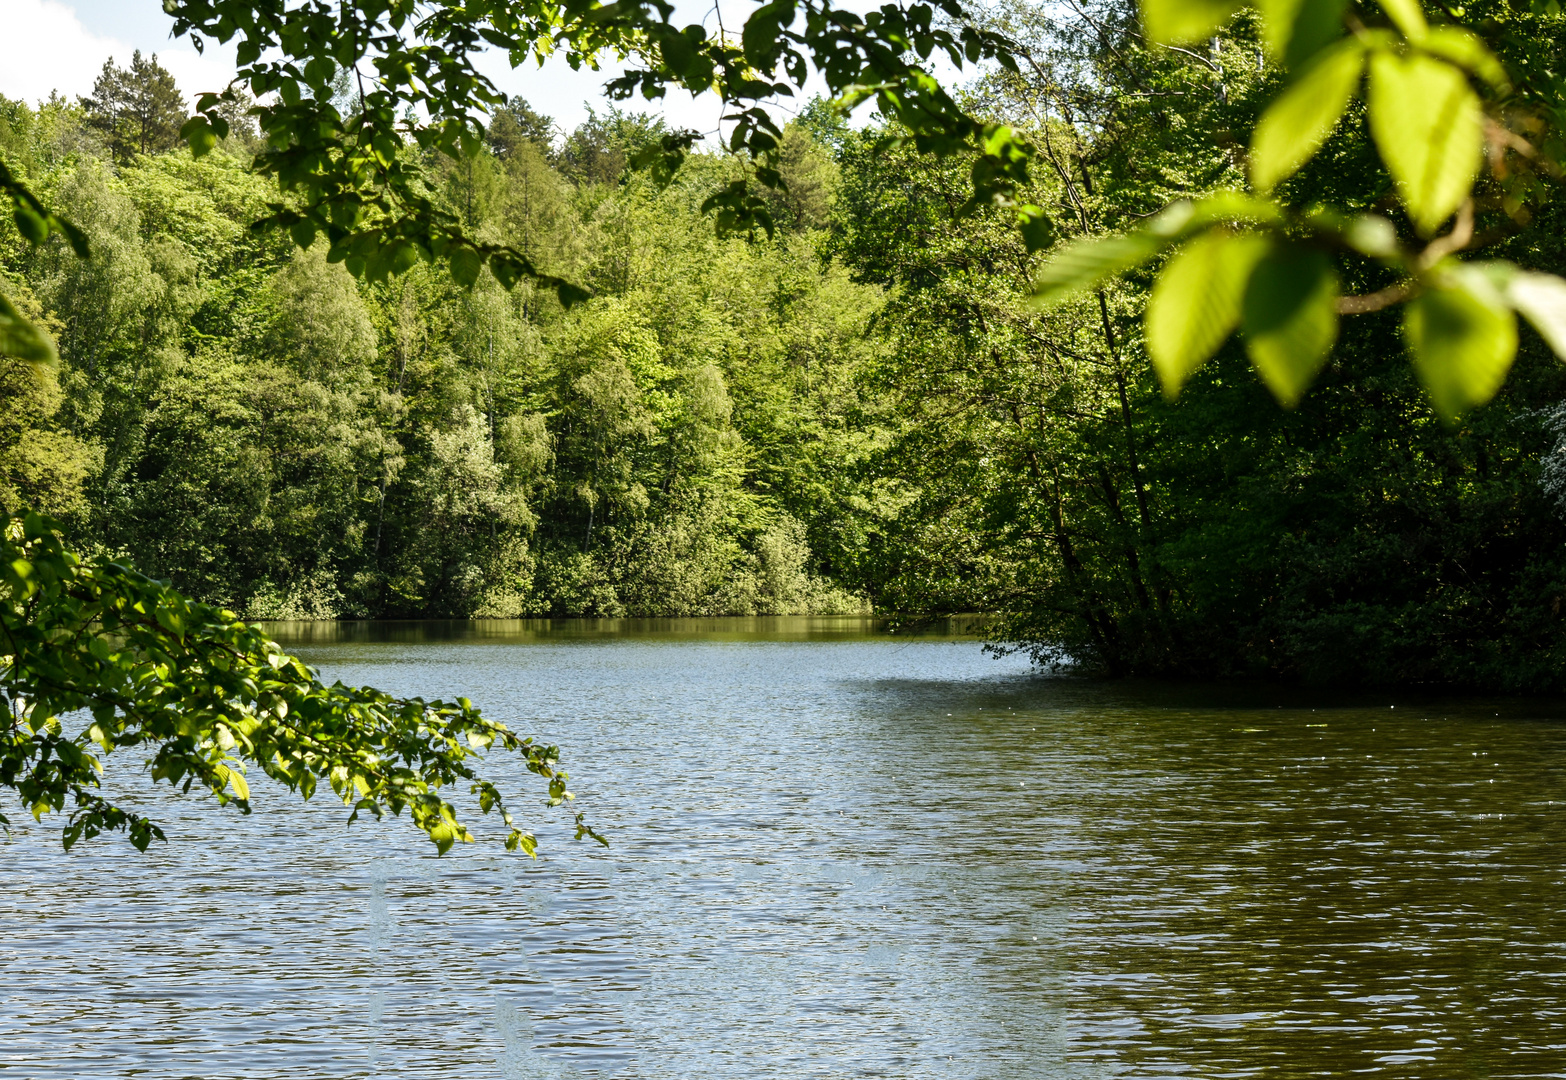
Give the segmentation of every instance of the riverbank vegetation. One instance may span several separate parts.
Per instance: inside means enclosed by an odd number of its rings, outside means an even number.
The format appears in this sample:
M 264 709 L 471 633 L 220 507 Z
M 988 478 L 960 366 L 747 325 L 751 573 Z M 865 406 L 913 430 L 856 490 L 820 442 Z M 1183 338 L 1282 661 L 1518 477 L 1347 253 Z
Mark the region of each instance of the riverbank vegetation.
M 542 274 L 582 285 L 592 296 L 567 309 L 554 291 L 525 279 L 507 291 L 486 270 L 470 290 L 436 262 L 378 281 L 357 279 L 283 232 L 252 232 L 276 190 L 246 167 L 259 145 L 242 112 L 215 151 L 195 161 L 164 125 L 136 137 L 101 94 L 83 103 L 0 104 L 0 156 L 92 241 L 93 260 L 8 237 L 6 292 L 58 337 L 60 369 L 4 368 L 12 408 L 0 420 L 0 499 L 56 514 L 79 540 L 248 617 L 438 617 L 878 611 L 910 617 L 992 612 L 1002 642 L 1113 674 L 1435 683 L 1518 690 L 1559 688 L 1566 670 L 1566 534 L 1558 501 L 1566 370 L 1528 329 L 1499 396 L 1450 424 L 1435 414 L 1407 361 L 1395 311 L 1344 318 L 1330 360 L 1296 409 L 1281 411 L 1232 341 L 1170 403 L 1149 366 L 1140 318 L 1154 274 L 1140 270 L 1046 313 L 1032 304 L 1032 284 L 1049 250 L 1031 252 L 1008 207 L 967 214 L 972 160 L 886 146 L 887 122 L 856 128 L 817 104 L 787 128 L 778 163 L 788 190 L 765 196 L 775 232 L 720 238 L 701 206 L 740 175 L 734 158 L 695 152 L 671 179 L 657 175 L 660 123 L 613 110 L 568 133 L 519 102 L 493 115 L 484 148 L 463 162 L 407 150 L 425 192 L 480 240 L 522 252 Z M 1065 19 L 1032 5 L 998 5 L 983 16 L 1023 61 L 969 85 L 965 108 L 1027 131 L 1041 151 L 1022 199 L 1047 209 L 1057 242 L 1133 228 L 1177 199 L 1245 185 L 1244 137 L 1284 77 L 1244 15 L 1195 50 L 1149 46 L 1130 5 L 1105 2 Z M 1519 195 L 1516 178 L 1486 173 L 1475 206 L 1492 255 L 1538 271 L 1566 271 L 1557 180 L 1541 168 Z M 1282 190 L 1290 203 L 1388 211 L 1390 186 L 1361 124 L 1344 125 Z M 1550 91 L 1519 103 L 1546 131 L 1560 100 L 1562 16 L 1497 6 L 1467 16 L 1509 67 Z M 1347 267 L 1346 293 L 1387 284 L 1367 259 Z M 137 68 L 105 70 L 122 99 Z
M 865 602 L 825 577 L 818 557 L 846 502 L 875 498 L 849 478 L 874 412 L 853 376 L 878 346 L 866 332 L 881 295 L 817 253 L 836 169 L 802 130 L 789 145 L 794 194 L 777 212 L 789 225 L 771 244 L 719 239 L 696 207 L 730 176 L 724 158 L 697 157 L 665 191 L 626 168 L 626 158 L 660 128 L 616 113 L 595 120 L 552 149 L 546 121 L 523 108 L 495 119 L 489 149 L 466 168 L 430 175 L 429 182 L 475 232 L 505 240 L 554 273 L 588 284 L 596 298 L 570 311 L 526 282 L 508 293 L 487 276 L 471 291 L 425 265 L 379 285 L 364 285 L 283 234 L 256 235 L 246 227 L 264 211 L 268 182 L 246 172 L 243 136 L 198 162 L 185 151 L 118 156 L 97 139 L 93 113 L 56 101 L 37 110 L 7 102 L 7 155 L 33 164 L 32 182 L 87 233 L 97 259 L 13 243 L 6 262 L 20 272 L 23 302 L 51 316 L 64 361 L 59 373 L 7 367 L 20 393 L 2 473 L 13 495 L 70 523 L 76 535 L 210 601 L 257 618 L 678 614 L 863 610 Z

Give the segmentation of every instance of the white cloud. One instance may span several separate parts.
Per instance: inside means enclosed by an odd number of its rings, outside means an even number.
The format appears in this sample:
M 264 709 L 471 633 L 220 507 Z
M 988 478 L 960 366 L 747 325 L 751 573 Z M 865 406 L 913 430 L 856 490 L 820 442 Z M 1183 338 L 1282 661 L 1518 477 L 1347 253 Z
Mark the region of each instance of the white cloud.
M 0 24 L 7 29 L 0 47 L 0 94 L 33 102 L 48 97 L 53 89 L 70 96 L 89 92 L 105 58 L 116 50 L 118 42 L 89 33 L 71 9 L 51 0 L 0 0 Z
M 234 71 L 231 51 L 210 46 L 205 55 L 198 54 L 188 42 L 163 40 L 152 47 L 89 31 L 71 5 L 55 0 L 0 0 L 0 92 L 8 97 L 37 103 L 55 90 L 68 97 L 88 94 L 106 59 L 112 56 L 120 65 L 126 65 L 137 46 L 145 53 L 154 52 L 189 98 L 202 91 L 222 89 Z
M 196 95 L 203 92 L 219 92 L 225 89 L 236 72 L 233 47 L 224 47 L 215 42 L 207 42 L 205 53 L 197 53 L 188 41 L 180 42 L 168 41 L 165 46 L 155 50 L 160 63 L 173 75 L 177 84 L 193 105 Z M 115 54 L 118 63 L 126 63 L 130 55 L 128 50 Z

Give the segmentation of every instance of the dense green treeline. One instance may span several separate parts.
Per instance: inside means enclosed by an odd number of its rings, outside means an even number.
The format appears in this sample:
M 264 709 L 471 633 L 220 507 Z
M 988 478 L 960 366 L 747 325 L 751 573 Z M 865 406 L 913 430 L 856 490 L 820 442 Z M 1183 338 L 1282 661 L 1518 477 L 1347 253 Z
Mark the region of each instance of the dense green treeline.
M 88 542 L 252 617 L 688 614 L 873 610 L 910 617 L 985 611 L 1003 645 L 1104 673 L 1551 689 L 1566 683 L 1566 529 L 1562 522 L 1566 371 L 1528 334 L 1501 396 L 1450 427 L 1436 418 L 1407 363 L 1394 312 L 1345 318 L 1331 362 L 1297 409 L 1281 411 L 1233 341 L 1169 403 L 1148 365 L 1140 321 L 1152 269 L 1043 314 L 1028 299 L 1038 264 L 1003 211 L 959 212 L 972 190 L 968 162 L 927 158 L 812 107 L 783 143 L 776 237 L 719 239 L 699 205 L 735 175 L 722 155 L 695 156 L 665 189 L 631 166 L 659 124 L 612 111 L 563 136 L 524 105 L 495 117 L 486 153 L 457 167 L 427 163 L 428 187 L 483 239 L 514 244 L 544 271 L 588 286 L 594 298 L 568 311 L 526 283 L 507 293 L 486 276 L 470 291 L 428 266 L 367 286 L 281 235 L 248 231 L 272 193 L 247 170 L 243 130 L 212 156 L 115 150 L 91 109 L 58 102 L 0 107 L 0 152 L 92 237 L 93 260 L 7 240 L 8 289 L 58 334 L 63 360 L 58 373 L 0 368 L 11 407 L 0 420 L 0 501 L 50 509 Z M 1280 82 L 1245 15 L 1200 51 L 1149 48 L 1130 5 L 1110 0 L 1071 16 L 1018 2 L 988 12 L 1028 62 L 969 87 L 973 108 L 1030 129 L 1042 149 L 1029 198 L 1047 208 L 1060 241 L 1133 227 L 1178 198 L 1244 184 L 1244 133 Z M 1390 184 L 1358 125 L 1346 125 L 1282 192 L 1291 203 L 1387 209 Z M 1557 199 L 1524 221 L 1488 178 L 1476 213 L 1492 254 L 1538 270 L 1566 270 L 1566 225 Z M 1561 67 L 1560 18 L 1509 14 L 1499 5 L 1474 17 L 1509 65 Z M 1344 290 L 1369 293 L 1390 283 L 1381 266 L 1349 263 Z
M 1543 343 L 1529 334 L 1501 397 L 1449 429 L 1436 418 L 1405 359 L 1394 312 L 1347 318 L 1329 367 L 1296 410 L 1280 411 L 1233 340 L 1173 404 L 1162 399 L 1146 358 L 1140 316 L 1152 273 L 1142 273 L 1042 317 L 1025 302 L 1034 265 L 1004 221 L 952 221 L 961 190 L 961 166 L 878 152 L 868 135 L 846 137 L 834 254 L 890 297 L 878 320 L 889 350 L 872 365 L 902 424 L 876 468 L 906 485 L 913 497 L 888 531 L 875 596 L 900 610 L 986 610 L 1006 613 L 997 635 L 1043 660 L 1065 658 L 1110 673 L 1197 677 L 1264 676 L 1358 683 L 1442 683 L 1530 690 L 1562 685 L 1566 665 L 1566 529 L 1539 479 L 1554 450 L 1566 376 Z M 1065 237 L 1129 229 L 1178 198 L 1243 184 L 1242 134 L 1278 81 L 1244 19 L 1196 56 L 1144 45 L 1130 4 L 1093 4 L 1086 21 L 1056 22 L 1037 6 L 1014 4 L 994 17 L 1025 45 L 1022 74 L 993 77 L 976 91 L 997 115 L 1038 119 L 1044 158 L 1039 194 Z M 1291 202 L 1386 208 L 1390 184 L 1359 130 L 1345 128 L 1284 192 Z M 1495 234 L 1489 253 L 1538 270 L 1566 269 L 1566 224 L 1557 199 L 1526 224 L 1509 220 L 1495 182 L 1484 183 L 1478 226 Z M 1511 65 L 1561 65 L 1561 20 L 1475 14 Z M 1365 293 L 1389 284 L 1384 270 L 1362 259 L 1345 289 Z
M 462 170 L 431 171 L 428 182 L 482 234 L 516 245 L 545 269 L 589 284 L 596 299 L 569 312 L 524 284 L 508 294 L 487 277 L 471 292 L 425 265 L 380 286 L 361 286 L 315 249 L 297 252 L 287 237 L 249 232 L 269 196 L 265 182 L 245 172 L 242 140 L 199 162 L 178 151 L 120 157 L 108 151 L 91 114 L 57 101 L 36 109 L 5 103 L 4 152 L 90 236 L 93 259 L 11 243 L 4 261 L 26 286 L 21 296 L 52 319 L 64 361 L 58 375 L 13 364 L 4 371 L 25 407 L 9 411 L 0 451 L 7 503 L 30 502 L 69 521 L 83 537 L 198 596 L 256 617 L 680 614 L 862 610 L 865 602 L 822 577 L 823 561 L 845 500 L 870 498 L 843 478 L 861 439 L 855 369 L 875 346 L 863 333 L 878 296 L 819 258 L 814 237 L 835 170 L 801 131 L 790 148 L 795 195 L 777 212 L 791 227 L 766 244 L 716 238 L 696 207 L 728 175 L 723 158 L 698 159 L 664 192 L 626 171 L 626 154 L 658 129 L 631 116 L 596 117 L 552 154 L 541 119 L 522 108 L 495 120 L 491 152 Z

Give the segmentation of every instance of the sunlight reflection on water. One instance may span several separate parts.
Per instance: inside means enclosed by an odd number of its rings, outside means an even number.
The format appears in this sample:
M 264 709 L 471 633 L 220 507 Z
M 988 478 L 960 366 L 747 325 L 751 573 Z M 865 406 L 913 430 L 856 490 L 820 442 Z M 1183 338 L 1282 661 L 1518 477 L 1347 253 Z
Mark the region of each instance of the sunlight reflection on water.
M 1560 1000 L 1566 731 L 1541 703 L 1308 701 L 1299 692 L 1110 686 L 1032 676 L 1018 658 L 994 661 L 965 639 L 876 637 L 844 625 L 732 626 L 472 633 L 460 625 L 322 634 L 298 647 L 330 677 L 434 695 L 465 694 L 492 714 L 561 746 L 582 808 L 614 842 L 609 850 L 570 842 L 569 817 L 524 800 L 544 852 L 537 862 L 480 843 L 436 860 L 406 822 L 343 824 L 346 811 L 325 801 L 300 806 L 261 782 L 248 819 L 195 799 L 152 793 L 124 762 L 109 779 L 163 821 L 171 840 L 140 856 L 115 837 L 60 853 L 55 829 L 28 827 L 0 847 L 9 885 L 0 897 L 0 1077 L 710 1077 L 1089 1078 L 1148 1074 L 1217 1077 L 1561 1075 L 1566 1033 Z M 512 786 L 534 792 L 518 769 L 493 762 Z

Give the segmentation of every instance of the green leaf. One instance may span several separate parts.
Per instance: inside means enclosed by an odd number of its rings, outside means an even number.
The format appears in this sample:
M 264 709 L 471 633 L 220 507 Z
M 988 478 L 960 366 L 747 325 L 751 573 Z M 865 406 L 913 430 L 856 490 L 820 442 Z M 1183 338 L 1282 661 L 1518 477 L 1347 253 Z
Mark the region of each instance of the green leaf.
M 1428 23 L 1418 0 L 1378 0 L 1379 5 L 1403 35 L 1411 41 L 1417 42 L 1423 39 L 1428 30 Z
M 1035 306 L 1048 307 L 1095 286 L 1105 279 L 1148 261 L 1170 244 L 1171 239 L 1142 232 L 1074 241 L 1057 251 L 1043 267 L 1033 283 Z
M 514 287 L 526 270 L 530 269 L 513 257 L 503 254 L 495 254 L 490 261 L 491 271 L 499 284 L 508 291 Z
M 1205 40 L 1242 6 L 1239 0 L 1142 0 L 1143 29 L 1149 38 L 1158 44 L 1185 44 Z
M 565 309 L 569 309 L 592 298 L 592 293 L 586 289 L 564 281 L 557 281 L 554 286 L 559 301 Z
M 1257 6 L 1263 16 L 1263 38 L 1268 50 L 1290 69 L 1297 69 L 1343 34 L 1343 14 L 1347 0 L 1258 0 Z
M 1026 247 L 1029 252 L 1041 250 L 1049 246 L 1054 237 L 1054 224 L 1040 207 L 1029 205 L 1020 209 L 1018 214 L 1020 231 Z
M 387 266 L 392 274 L 401 274 L 406 272 L 419 262 L 420 252 L 416 246 L 406 241 L 395 245 L 387 255 Z
M 1260 198 L 1242 191 L 1220 190 L 1197 201 L 1181 200 L 1173 203 L 1149 221 L 1145 231 L 1170 240 L 1184 239 L 1214 224 L 1242 222 L 1260 224 L 1283 224 L 1284 216 L 1277 203 L 1267 198 Z
M 74 252 L 78 257 L 86 259 L 89 255 L 89 244 L 86 236 L 79 228 L 69 221 L 64 221 L 54 218 L 55 227 L 65 235 Z
M 1506 300 L 1533 325 L 1535 329 L 1560 358 L 1566 361 L 1566 280 L 1553 275 L 1529 272 L 1517 272 L 1507 284 L 1505 290 Z
M 1461 272 L 1450 275 L 1449 284 L 1429 290 L 1408 303 L 1404 312 L 1404 330 L 1417 372 L 1440 416 L 1450 421 L 1472 407 L 1488 402 L 1500 387 L 1513 360 L 1518 342 L 1515 318 L 1496 289 L 1481 273 Z
M 1168 398 L 1175 398 L 1186 381 L 1218 349 L 1240 321 L 1242 298 L 1254 266 L 1266 253 L 1271 242 L 1257 234 L 1214 229 L 1190 242 L 1166 264 L 1150 295 L 1145 316 L 1147 346 L 1156 371 Z
M 1379 50 L 1371 56 L 1369 91 L 1370 128 L 1380 153 L 1395 181 L 1413 222 L 1423 235 L 1431 235 L 1467 198 L 1480 167 L 1483 149 L 1483 118 L 1480 103 L 1462 71 L 1450 64 L 1421 54 L 1402 56 Z
M 307 218 L 303 218 L 288 227 L 290 234 L 295 243 L 302 249 L 307 249 L 312 245 L 317 234 L 316 224 Z
M 1277 203 L 1239 191 L 1221 190 L 1197 201 L 1181 200 L 1174 202 L 1135 232 L 1115 236 L 1081 239 L 1064 246 L 1043 267 L 1034 282 L 1034 304 L 1045 308 L 1094 286 L 1106 278 L 1143 264 L 1172 245 L 1213 225 L 1240 222 L 1278 225 L 1284 218 Z
M 5 295 L 0 292 L 0 355 L 6 355 L 34 363 L 52 366 L 58 362 L 58 356 L 54 342 L 49 334 L 22 316 Z
M 483 256 L 474 248 L 467 245 L 460 245 L 452 248 L 450 255 L 450 266 L 453 279 L 456 283 L 465 288 L 471 288 L 476 282 L 483 265 Z
M 1250 156 L 1250 169 L 1253 186 L 1264 192 L 1299 169 L 1316 152 L 1339 123 L 1357 87 L 1364 64 L 1363 45 L 1351 38 L 1323 54 L 1264 111 L 1253 134 Z
M 41 244 L 47 239 L 50 230 L 47 221 L 32 206 L 18 200 L 13 216 L 16 226 L 26 240 L 34 244 Z
M 442 821 L 429 829 L 428 834 L 431 841 L 437 846 L 438 854 L 443 855 L 453 846 L 458 836 L 456 829 L 446 822 Z
M 1488 46 L 1473 32 L 1458 26 L 1442 25 L 1431 29 L 1421 43 L 1422 50 L 1451 61 L 1487 82 L 1498 91 L 1506 92 L 1512 86 L 1506 70 Z
M 217 137 L 206 117 L 198 114 L 185 122 L 180 130 L 179 136 L 189 144 L 195 157 L 199 158 L 204 156 L 216 146 Z
M 1242 308 L 1242 325 L 1249 357 L 1265 383 L 1284 407 L 1294 407 L 1323 366 L 1335 341 L 1338 327 L 1336 304 L 1340 287 L 1331 260 L 1322 252 L 1294 245 L 1279 245 L 1257 263 L 1246 288 Z
M 1373 214 L 1365 214 L 1357 216 L 1348 222 L 1341 234 L 1342 241 L 1355 251 L 1374 258 L 1394 258 L 1398 252 L 1399 243 L 1395 226 L 1386 218 Z

